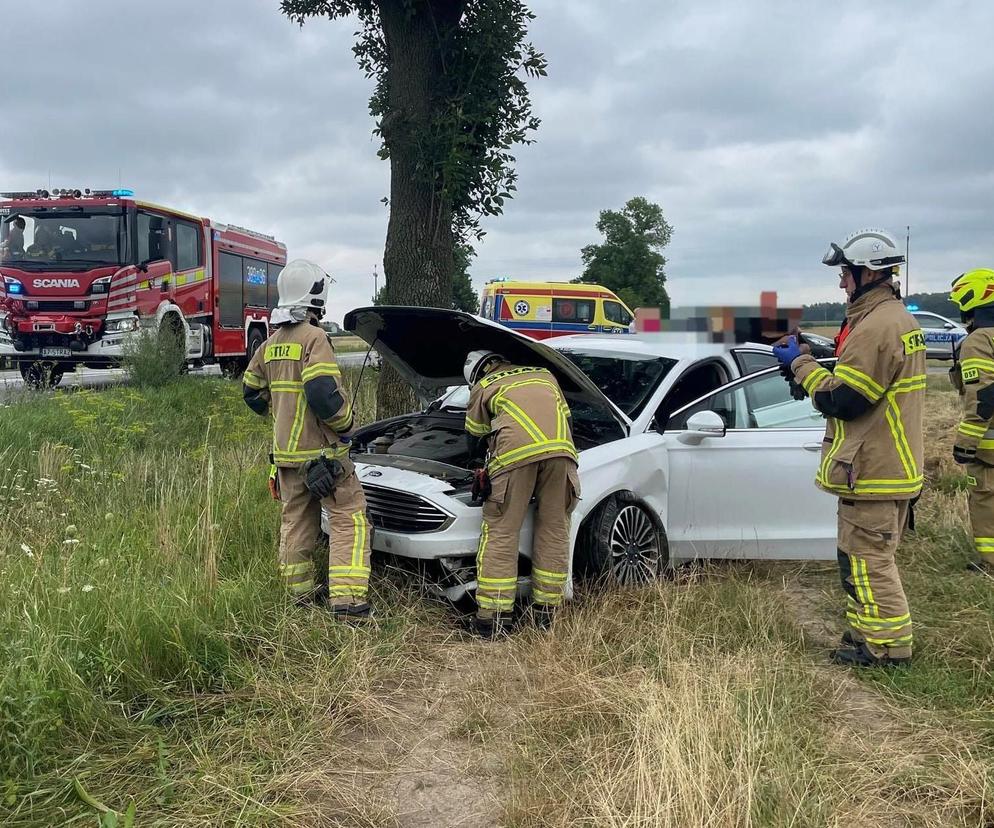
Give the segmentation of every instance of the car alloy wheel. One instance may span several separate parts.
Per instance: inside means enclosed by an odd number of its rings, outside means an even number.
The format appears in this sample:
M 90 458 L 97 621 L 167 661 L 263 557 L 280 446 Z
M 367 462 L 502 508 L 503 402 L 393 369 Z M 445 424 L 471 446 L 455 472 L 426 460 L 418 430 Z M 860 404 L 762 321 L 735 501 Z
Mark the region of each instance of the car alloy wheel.
M 657 532 L 651 518 L 641 506 L 633 504 L 626 504 L 618 511 L 611 529 L 609 538 L 610 570 L 617 583 L 627 586 L 651 582 L 659 576 L 660 554 Z

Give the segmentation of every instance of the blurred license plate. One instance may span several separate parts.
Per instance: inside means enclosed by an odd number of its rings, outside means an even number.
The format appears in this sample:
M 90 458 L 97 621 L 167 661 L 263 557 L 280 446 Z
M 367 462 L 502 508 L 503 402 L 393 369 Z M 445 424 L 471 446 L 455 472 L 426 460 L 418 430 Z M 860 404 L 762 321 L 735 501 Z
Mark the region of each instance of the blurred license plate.
M 42 357 L 63 358 L 67 358 L 71 356 L 71 351 L 67 348 L 42 348 L 41 353 Z

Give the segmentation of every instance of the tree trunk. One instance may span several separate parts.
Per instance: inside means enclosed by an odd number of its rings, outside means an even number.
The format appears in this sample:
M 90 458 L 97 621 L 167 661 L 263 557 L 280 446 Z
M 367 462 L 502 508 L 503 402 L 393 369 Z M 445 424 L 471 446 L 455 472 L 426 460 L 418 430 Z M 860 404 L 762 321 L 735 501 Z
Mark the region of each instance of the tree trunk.
M 431 163 L 418 139 L 430 126 L 434 106 L 445 104 L 435 93 L 445 73 L 439 39 L 459 23 L 465 0 L 417 0 L 411 7 L 402 0 L 378 0 L 387 51 L 387 114 L 380 125 L 391 165 L 390 210 L 384 256 L 387 302 L 396 305 L 452 307 L 453 239 L 450 209 L 422 168 L 425 163 Z M 378 391 L 378 417 L 388 417 L 414 410 L 418 405 L 411 387 L 386 365 L 380 376 Z

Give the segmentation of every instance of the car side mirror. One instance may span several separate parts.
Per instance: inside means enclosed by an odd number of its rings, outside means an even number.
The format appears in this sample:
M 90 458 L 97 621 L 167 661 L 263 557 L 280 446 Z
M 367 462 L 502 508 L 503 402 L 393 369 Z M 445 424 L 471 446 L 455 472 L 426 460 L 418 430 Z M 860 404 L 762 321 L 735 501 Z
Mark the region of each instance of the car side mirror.
M 715 411 L 704 410 L 695 413 L 688 418 L 686 431 L 680 433 L 678 439 L 685 444 L 697 445 L 707 438 L 724 437 L 726 433 L 725 421 Z

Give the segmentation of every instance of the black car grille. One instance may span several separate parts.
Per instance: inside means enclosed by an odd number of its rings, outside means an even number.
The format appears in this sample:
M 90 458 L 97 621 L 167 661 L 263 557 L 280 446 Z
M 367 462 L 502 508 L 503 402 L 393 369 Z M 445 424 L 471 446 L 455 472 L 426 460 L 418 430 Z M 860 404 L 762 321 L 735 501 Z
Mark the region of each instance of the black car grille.
M 439 508 L 421 496 L 364 483 L 363 488 L 366 496 L 369 518 L 375 528 L 391 531 L 410 533 L 420 533 L 438 531 L 446 527 L 452 518 Z
M 43 313 L 81 313 L 89 311 L 90 302 L 82 300 L 60 300 L 56 301 L 39 301 L 37 311 Z M 84 306 L 80 308 L 75 307 L 76 302 L 80 302 Z M 35 301 L 27 297 L 26 301 L 30 302 Z

